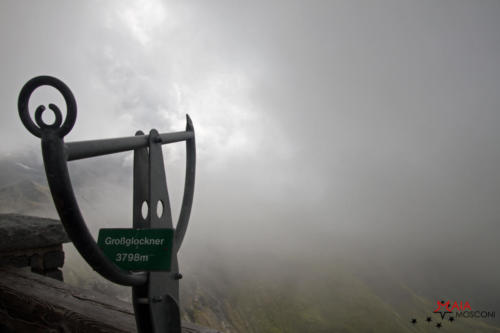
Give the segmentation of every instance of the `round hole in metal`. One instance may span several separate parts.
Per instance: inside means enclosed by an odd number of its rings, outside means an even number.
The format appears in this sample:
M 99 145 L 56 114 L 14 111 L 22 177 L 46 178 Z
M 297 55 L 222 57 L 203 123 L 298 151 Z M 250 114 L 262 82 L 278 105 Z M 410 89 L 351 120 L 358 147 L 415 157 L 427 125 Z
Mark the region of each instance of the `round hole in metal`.
M 147 201 L 143 201 L 141 208 L 141 214 L 143 219 L 146 220 L 147 216 L 148 218 L 148 213 L 149 209 Z
M 46 125 L 53 125 L 56 121 L 56 116 L 53 111 L 49 109 L 50 110 L 45 110 L 45 112 L 43 112 L 41 116 L 43 121 Z
M 158 218 L 161 218 L 163 213 L 163 204 L 161 200 L 160 199 L 157 203 L 156 211 Z

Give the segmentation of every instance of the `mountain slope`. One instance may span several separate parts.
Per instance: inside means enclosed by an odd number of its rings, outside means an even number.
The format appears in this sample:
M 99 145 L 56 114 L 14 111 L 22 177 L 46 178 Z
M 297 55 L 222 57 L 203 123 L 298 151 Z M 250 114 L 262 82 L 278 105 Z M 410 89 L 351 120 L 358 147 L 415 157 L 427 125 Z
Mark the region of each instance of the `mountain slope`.
M 263 270 L 253 271 L 246 268 L 213 263 L 209 265 L 207 261 L 197 267 L 198 273 L 186 274 L 186 281 L 183 281 L 182 298 L 187 319 L 228 332 L 396 332 L 427 332 L 435 327 L 436 322 L 442 322 L 441 332 L 500 332 L 500 329 L 477 319 L 458 319 L 452 323 L 440 320 L 439 314 L 432 314 L 436 304 L 417 295 L 401 283 L 394 284 L 392 294 L 400 294 L 401 306 L 396 307 L 373 290 L 370 285 L 352 273 L 348 264 L 333 260 L 329 262 L 321 261 L 308 262 L 295 259 L 281 260 L 266 258 L 260 264 Z M 431 316 L 433 320 L 432 325 L 424 321 L 427 316 Z M 419 318 L 416 325 L 410 323 L 410 318 Z
M 25 179 L 13 184 L 6 186 L 0 188 L 0 213 L 15 213 L 31 215 L 33 214 L 46 215 L 42 212 L 46 212 L 51 209 L 52 199 L 48 186 L 38 183 L 34 181 Z
M 425 322 L 426 316 L 432 315 L 434 325 L 440 317 L 431 313 L 435 308 L 435 299 L 427 299 L 420 293 L 415 291 L 408 281 L 394 274 L 399 268 L 389 263 L 383 269 L 368 260 L 355 260 L 356 254 L 332 256 L 333 251 L 287 254 L 281 253 L 270 255 L 265 248 L 247 250 L 246 255 L 233 248 L 220 248 L 204 250 L 199 246 L 188 254 L 182 253 L 181 267 L 184 278 L 181 282 L 181 302 L 184 319 L 227 332 L 271 332 L 429 332 L 437 328 Z M 40 170 L 26 169 L 23 164 L 10 163 L 8 175 L 0 185 L 0 212 L 55 214 L 51 196 L 47 187 L 40 178 Z M 130 224 L 126 217 L 121 217 L 108 205 L 111 199 L 126 200 L 120 196 L 120 183 L 105 184 L 106 190 L 96 189 L 96 183 L 102 183 L 108 178 L 100 174 L 101 168 L 92 168 L 92 173 L 87 177 L 80 175 L 75 178 L 75 189 L 89 221 L 99 221 L 99 226 L 105 226 L 104 222 L 124 221 L 125 226 Z M 125 299 L 130 299 L 130 289 L 114 285 L 97 276 L 70 247 L 65 247 L 67 258 L 64 271 L 66 281 Z M 460 319 L 453 323 L 443 322 L 442 332 L 500 332 L 498 328 L 491 326 L 492 322 L 473 319 Z M 410 322 L 411 317 L 419 321 L 414 326 Z

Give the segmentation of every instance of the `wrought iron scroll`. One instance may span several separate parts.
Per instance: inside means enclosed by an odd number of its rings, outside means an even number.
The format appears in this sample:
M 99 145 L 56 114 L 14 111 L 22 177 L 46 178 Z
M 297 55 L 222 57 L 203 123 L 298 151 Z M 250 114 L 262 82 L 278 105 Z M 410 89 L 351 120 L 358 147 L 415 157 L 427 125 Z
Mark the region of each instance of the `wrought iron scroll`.
M 48 182 L 55 205 L 65 230 L 79 252 L 94 270 L 112 282 L 123 285 L 132 286 L 133 302 L 139 332 L 180 332 L 179 293 L 179 280 L 182 276 L 178 268 L 177 255 L 185 235 L 193 203 L 196 157 L 194 128 L 191 119 L 187 116 L 186 131 L 161 134 L 152 129 L 148 136 L 139 130 L 135 136 L 112 139 L 84 141 L 65 143 L 64 138 L 71 130 L 76 121 L 77 109 L 75 98 L 66 84 L 56 78 L 48 76 L 39 76 L 28 81 L 21 90 L 18 102 L 19 117 L 29 132 L 41 139 L 43 159 Z M 133 228 L 173 228 L 161 145 L 180 141 L 186 141 L 186 162 L 185 185 L 181 210 L 174 236 L 171 272 L 129 272 L 119 268 L 103 254 L 88 229 L 79 208 L 72 186 L 67 166 L 68 161 L 126 151 L 134 150 Z M 42 105 L 38 106 L 34 112 L 35 122 L 31 119 L 28 106 L 31 95 L 39 86 L 50 86 L 58 90 L 64 98 L 66 105 L 66 116 L 64 120 L 60 108 L 54 104 L 49 104 L 49 108 L 54 114 L 55 121 L 51 124 L 44 123 L 41 115 L 48 110 Z M 160 217 L 154 213 L 158 201 L 163 205 L 163 212 Z M 144 218 L 141 213 L 141 207 L 145 201 L 148 206 L 148 215 Z

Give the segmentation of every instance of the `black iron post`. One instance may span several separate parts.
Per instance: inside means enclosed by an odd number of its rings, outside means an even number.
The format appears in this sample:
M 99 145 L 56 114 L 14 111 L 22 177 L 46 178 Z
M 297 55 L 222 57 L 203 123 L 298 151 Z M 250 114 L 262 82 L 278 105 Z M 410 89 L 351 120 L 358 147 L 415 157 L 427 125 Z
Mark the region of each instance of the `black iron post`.
M 94 270 L 112 282 L 132 287 L 133 304 L 136 317 L 137 326 L 139 333 L 154 332 L 181 333 L 179 303 L 179 280 L 182 276 L 179 271 L 177 256 L 186 232 L 193 201 L 196 163 L 195 134 L 191 119 L 187 116 L 186 131 L 159 134 L 154 128 L 148 136 L 139 131 L 132 137 L 64 143 L 64 136 L 70 132 L 76 120 L 77 108 L 75 99 L 70 89 L 61 81 L 51 76 L 39 76 L 28 81 L 21 90 L 18 102 L 19 115 L 25 127 L 34 135 L 41 138 L 42 152 L 47 179 L 56 208 L 68 235 L 79 252 Z M 174 228 L 171 212 L 162 153 L 162 145 L 186 140 L 186 166 L 184 194 L 178 223 L 175 227 L 170 271 L 127 271 L 120 268 L 103 253 L 88 230 L 74 194 L 67 166 L 68 161 L 134 150 L 133 195 L 133 229 L 149 229 Z M 28 105 L 31 94 L 39 87 L 45 85 L 52 86 L 60 92 L 65 99 L 67 112 L 64 122 L 60 109 L 55 104 L 48 104 L 55 116 L 54 124 L 46 124 L 41 117 L 46 108 L 42 105 L 35 110 L 35 123 L 30 117 Z M 141 209 L 145 202 L 148 208 L 147 217 L 142 216 Z M 157 204 L 163 207 L 161 216 L 156 213 Z

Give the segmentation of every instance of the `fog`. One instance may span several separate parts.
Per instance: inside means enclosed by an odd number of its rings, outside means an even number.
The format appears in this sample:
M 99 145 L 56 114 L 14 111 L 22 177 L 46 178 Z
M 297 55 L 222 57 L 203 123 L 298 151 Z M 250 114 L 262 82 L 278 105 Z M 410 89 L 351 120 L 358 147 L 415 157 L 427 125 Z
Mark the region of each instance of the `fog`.
M 333 254 L 357 261 L 392 265 L 403 278 L 446 289 L 439 277 L 455 277 L 454 300 L 489 293 L 489 303 L 498 298 L 498 268 L 500 225 L 500 61 L 500 3 L 496 1 L 252 1 L 244 4 L 231 1 L 141 2 L 124 1 L 69 3 L 3 1 L 0 5 L 1 62 L 0 98 L 3 102 L 0 154 L 5 158 L 19 151 L 38 151 L 40 142 L 23 128 L 17 113 L 17 95 L 25 81 L 41 74 L 57 76 L 70 86 L 78 102 L 78 118 L 66 141 L 133 135 L 137 129 L 182 130 L 187 112 L 195 125 L 198 152 L 197 177 L 193 214 L 182 251 L 192 257 L 209 255 L 228 256 L 304 255 L 308 258 Z M 111 163 L 118 168 L 104 171 L 105 157 L 96 162 L 72 162 L 72 175 L 82 178 L 82 191 L 100 192 L 89 205 L 109 205 L 109 216 L 91 216 L 93 231 L 105 224 L 130 226 L 131 182 L 131 154 L 119 154 Z M 178 215 L 183 183 L 184 145 L 164 147 L 174 217 Z M 62 100 L 48 89 L 36 95 L 30 105 L 48 104 L 47 97 Z M 127 189 L 119 198 L 110 184 Z M 245 264 L 259 266 L 257 259 Z M 99 168 L 95 174 L 83 170 Z

